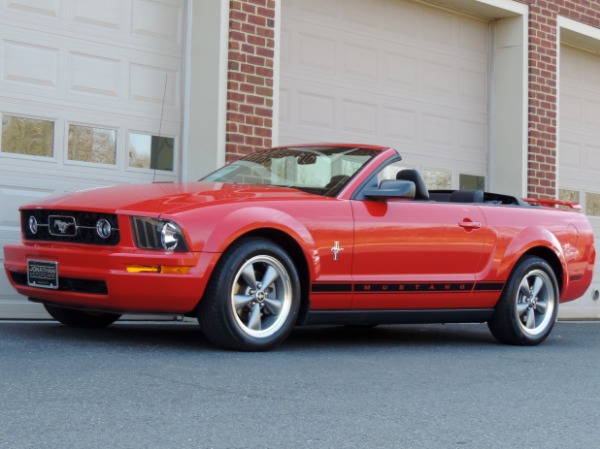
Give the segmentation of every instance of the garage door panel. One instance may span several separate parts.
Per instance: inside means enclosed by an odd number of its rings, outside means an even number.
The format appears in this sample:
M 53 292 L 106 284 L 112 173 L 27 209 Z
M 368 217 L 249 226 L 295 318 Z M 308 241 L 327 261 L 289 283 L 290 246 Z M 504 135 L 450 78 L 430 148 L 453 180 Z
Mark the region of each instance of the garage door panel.
M 587 166 L 589 170 L 595 173 L 600 173 L 600 146 L 596 145 L 589 144 L 584 147 L 584 156 L 585 166 Z
M 600 101 L 595 101 L 589 100 L 584 103 L 584 114 L 586 124 L 594 126 L 600 126 Z
M 132 27 L 132 34 L 133 38 L 151 45 L 171 44 L 181 50 L 183 40 L 183 23 L 185 0 L 164 0 L 160 1 L 154 0 L 133 0 Z
M 461 149 L 461 154 L 464 154 L 468 158 L 476 158 L 480 157 L 481 152 L 485 150 L 487 143 L 487 123 L 486 123 L 477 117 L 473 120 L 464 119 L 459 121 L 457 134 L 458 138 L 457 146 Z
M 24 41 L 5 39 L 3 41 L 3 68 L 2 77 L 3 81 L 24 85 L 28 88 L 43 88 L 47 90 L 54 91 L 58 88 L 58 76 L 59 54 L 58 48 L 51 47 L 44 45 L 39 45 Z
M 318 91 L 308 92 L 298 91 L 296 97 L 296 104 L 292 103 L 293 112 L 292 118 L 295 112 L 297 116 L 297 121 L 300 126 L 312 128 L 318 128 L 329 132 L 333 132 L 335 128 L 335 108 L 336 100 L 334 97 L 323 92 L 320 95 Z
M 423 143 L 433 145 L 436 147 L 444 147 L 451 149 L 456 138 L 453 115 L 447 114 L 444 115 L 438 112 L 427 112 L 422 115 L 421 122 L 422 126 L 421 133 L 421 138 Z M 428 148 L 424 146 L 425 153 Z
M 336 64 L 337 42 L 333 39 L 316 33 L 312 34 L 308 32 L 302 32 L 297 34 L 298 60 L 299 67 L 306 69 L 315 69 L 321 71 L 327 71 L 333 73 L 335 70 Z
M 573 136 L 574 140 L 570 140 L 566 135 L 564 138 L 561 138 L 560 147 L 560 156 L 561 176 L 576 177 L 576 173 L 582 168 L 582 144 L 576 139 L 580 136 Z M 567 172 L 571 169 L 571 173 Z
M 467 67 L 459 67 L 458 82 L 458 87 L 457 91 L 461 102 L 468 104 L 470 109 L 475 108 L 484 112 L 483 108 L 487 103 L 487 95 L 488 69 L 487 64 L 471 64 Z
M 107 29 L 114 33 L 117 30 L 123 30 L 127 24 L 125 18 L 129 15 L 123 11 L 129 7 L 128 3 L 121 0 L 105 0 L 101 3 L 88 1 L 79 1 L 73 2 L 69 18 L 74 22 L 81 24 L 90 28 L 90 25 L 103 29 Z
M 453 18 L 445 11 L 434 9 L 425 10 L 421 9 L 420 20 L 422 25 L 421 34 L 422 38 L 441 46 L 447 46 L 453 43 L 455 36 L 455 24 Z
M 581 203 L 583 211 L 589 214 L 589 218 L 593 228 L 597 244 L 600 240 L 600 203 L 599 195 L 600 191 L 600 150 L 598 129 L 600 124 L 600 78 L 597 73 L 600 68 L 600 56 L 564 45 L 561 47 L 560 88 L 560 109 L 559 114 L 560 136 L 558 159 L 559 163 L 559 187 L 563 196 L 577 200 Z M 565 318 L 600 318 L 600 302 L 594 299 L 594 292 L 600 289 L 600 264 L 596 264 L 594 276 L 591 287 L 581 299 L 562 305 L 558 315 Z
M 408 92 L 412 91 L 418 86 L 419 72 L 419 60 L 417 56 L 409 53 L 410 52 L 403 53 L 391 51 L 386 51 L 383 56 L 384 59 L 382 64 L 383 82 L 390 85 L 389 87 L 395 90 L 403 88 Z
M 454 91 L 453 87 L 456 83 L 455 69 L 453 64 L 449 63 L 444 63 L 439 60 L 429 60 L 425 59 L 421 66 L 421 75 L 423 94 L 436 96 L 437 95 L 452 95 Z
M 479 59 L 480 55 L 487 53 L 487 48 L 490 43 L 486 40 L 481 38 L 482 35 L 486 35 L 489 30 L 489 25 L 486 21 L 470 20 L 467 21 L 463 20 L 459 22 L 458 39 L 458 43 L 462 50 L 471 51 L 474 58 Z
M 582 110 L 582 106 L 583 102 L 582 98 L 583 93 L 576 95 L 569 94 L 562 91 L 560 99 L 560 117 L 562 125 L 567 125 L 567 121 L 572 126 L 581 126 L 582 119 L 583 115 Z M 575 94 L 576 89 L 574 91 Z
M 417 4 L 410 2 L 399 2 L 396 0 L 384 0 L 381 2 L 380 15 L 380 23 L 383 30 L 389 33 L 400 34 L 404 35 L 407 39 L 413 39 L 419 35 L 421 26 L 420 19 L 420 9 Z
M 587 64 L 586 69 L 584 72 L 584 76 L 585 82 L 587 86 L 593 89 L 597 89 L 600 85 L 600 62 L 596 61 L 592 62 L 588 60 L 588 66 Z
M 7 2 L 7 9 L 17 11 L 24 13 L 41 16 L 46 18 L 51 17 L 59 17 L 60 0 L 11 0 Z
M 302 16 L 311 22 L 326 24 L 337 18 L 342 7 L 344 6 L 342 0 L 332 0 L 328 1 L 316 0 L 285 0 L 286 2 L 285 6 L 287 7 L 296 9 L 301 12 Z
M 377 126 L 378 122 L 377 115 L 377 106 L 371 102 L 363 102 L 344 100 L 341 103 L 341 123 L 342 131 L 348 133 L 353 133 L 359 135 L 364 138 L 374 138 L 377 134 Z
M 360 25 L 365 27 L 378 29 L 380 25 L 379 19 L 380 15 L 381 1 L 344 0 L 341 11 L 342 11 L 342 17 L 344 21 L 356 25 Z
M 119 92 L 123 85 L 121 78 L 121 61 L 92 54 L 70 53 L 70 65 L 69 88 L 71 93 L 90 95 L 97 95 L 116 98 L 123 95 Z
M 355 43 L 343 43 L 343 63 L 342 70 L 345 74 L 358 77 L 367 81 L 376 81 L 378 77 L 378 69 L 379 53 L 378 49 L 373 47 Z
M 413 146 L 416 144 L 418 137 L 418 128 L 419 114 L 413 109 L 402 109 L 391 106 L 384 105 L 382 109 L 382 119 L 380 122 L 382 126 L 383 138 L 403 144 L 409 144 Z
M 142 102 L 145 109 L 152 104 L 154 110 L 159 107 L 169 111 L 172 119 L 180 118 L 181 112 L 180 101 L 181 97 L 180 93 L 181 83 L 180 78 L 181 74 L 180 71 L 174 70 L 156 65 L 152 66 L 135 63 L 131 63 L 130 68 L 130 88 L 129 99 L 134 102 Z

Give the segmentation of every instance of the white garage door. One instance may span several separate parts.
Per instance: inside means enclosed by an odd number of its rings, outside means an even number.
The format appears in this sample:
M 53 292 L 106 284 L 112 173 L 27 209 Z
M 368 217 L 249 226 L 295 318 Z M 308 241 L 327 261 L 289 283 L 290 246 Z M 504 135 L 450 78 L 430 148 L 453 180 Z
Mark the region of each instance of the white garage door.
M 113 184 L 178 179 L 180 162 L 181 97 L 185 14 L 185 0 L 85 0 L 0 0 L 0 114 L 2 122 L 0 152 L 0 246 L 20 239 L 18 207 L 30 201 L 58 192 L 77 190 Z M 43 316 L 41 307 L 28 303 L 10 287 L 3 271 L 0 275 L 0 318 L 30 318 Z
M 400 151 L 406 164 L 422 170 L 430 188 L 484 187 L 487 170 L 487 123 L 489 23 L 410 0 L 284 0 L 282 6 L 282 28 L 279 143 L 344 141 L 394 146 Z
M 596 246 L 600 240 L 600 56 L 564 45 L 561 47 L 560 66 L 560 113 L 559 178 L 560 198 L 580 202 L 583 210 L 588 216 L 595 230 Z M 562 306 L 560 316 L 564 318 L 600 318 L 600 301 L 597 297 L 597 293 L 600 288 L 600 264 L 597 264 L 592 286 L 582 298 Z

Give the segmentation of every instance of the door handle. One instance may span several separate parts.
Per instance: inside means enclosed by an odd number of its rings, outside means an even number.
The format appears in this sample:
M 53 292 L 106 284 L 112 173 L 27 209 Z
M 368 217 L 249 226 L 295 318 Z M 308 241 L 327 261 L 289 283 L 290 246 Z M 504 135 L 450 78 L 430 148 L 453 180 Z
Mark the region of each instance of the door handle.
M 479 222 L 472 221 L 469 219 L 465 219 L 457 224 L 459 225 L 459 226 L 468 230 L 473 229 L 478 229 L 482 227 L 481 223 Z

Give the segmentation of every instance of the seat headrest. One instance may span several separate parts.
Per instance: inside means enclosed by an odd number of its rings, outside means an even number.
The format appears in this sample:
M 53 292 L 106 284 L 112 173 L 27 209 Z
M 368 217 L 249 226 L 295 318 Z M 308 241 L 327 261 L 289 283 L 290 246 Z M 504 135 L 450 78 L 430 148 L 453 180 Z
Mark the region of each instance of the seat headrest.
M 416 190 L 415 195 L 415 199 L 420 200 L 429 200 L 429 193 L 425 183 L 422 177 L 418 171 L 413 169 L 405 169 L 398 172 L 396 176 L 396 180 L 403 180 L 412 181 L 415 185 Z

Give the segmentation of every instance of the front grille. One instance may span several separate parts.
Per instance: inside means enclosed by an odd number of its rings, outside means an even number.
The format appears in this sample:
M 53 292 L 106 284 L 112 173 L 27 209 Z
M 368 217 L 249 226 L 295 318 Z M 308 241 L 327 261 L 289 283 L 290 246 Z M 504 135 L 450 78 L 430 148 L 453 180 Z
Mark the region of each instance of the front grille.
M 63 242 L 108 246 L 116 246 L 120 240 L 117 215 L 100 213 L 62 210 L 22 210 L 21 215 L 21 225 L 25 240 Z M 110 235 L 106 238 L 102 238 L 97 231 L 97 225 L 100 220 L 105 220 L 110 224 L 111 230 Z M 30 224 L 35 219 L 34 233 Z
M 103 281 L 83 279 L 63 277 L 59 277 L 59 286 L 58 291 L 103 295 L 107 295 L 108 293 L 107 283 Z M 10 274 L 12 279 L 15 284 L 20 285 L 27 286 L 27 276 L 25 273 L 13 272 L 11 270 Z

